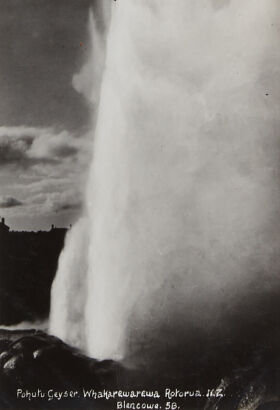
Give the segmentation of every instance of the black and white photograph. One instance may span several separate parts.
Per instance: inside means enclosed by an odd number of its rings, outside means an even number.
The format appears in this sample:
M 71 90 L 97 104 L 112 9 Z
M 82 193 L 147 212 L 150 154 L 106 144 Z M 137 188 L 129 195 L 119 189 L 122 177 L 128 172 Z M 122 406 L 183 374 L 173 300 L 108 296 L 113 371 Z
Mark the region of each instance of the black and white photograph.
M 280 0 L 0 0 L 0 409 L 23 410 L 115 410 L 119 409 L 190 410 L 280 410 Z

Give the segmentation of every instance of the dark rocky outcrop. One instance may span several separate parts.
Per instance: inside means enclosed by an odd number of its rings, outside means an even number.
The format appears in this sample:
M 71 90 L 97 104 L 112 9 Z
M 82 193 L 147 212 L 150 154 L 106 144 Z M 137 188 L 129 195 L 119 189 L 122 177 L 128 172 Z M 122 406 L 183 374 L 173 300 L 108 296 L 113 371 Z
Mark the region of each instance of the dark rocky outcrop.
M 128 369 L 113 361 L 108 360 L 100 361 L 87 357 L 77 350 L 70 347 L 59 339 L 37 330 L 9 331 L 0 329 L 0 409 L 7 409 L 72 409 L 84 409 L 111 410 L 116 408 L 116 400 L 95 400 L 82 396 L 83 389 L 92 389 L 96 391 L 111 390 L 159 390 L 162 399 L 150 402 L 158 402 L 163 410 L 169 400 L 164 397 L 164 391 L 166 387 L 177 388 L 183 390 L 190 389 L 191 385 L 188 381 L 191 369 L 185 368 L 185 382 L 172 384 L 171 372 L 175 370 L 170 368 L 168 372 L 158 372 L 157 368 L 143 371 Z M 262 350 L 257 349 L 247 358 L 247 362 L 242 367 L 237 367 L 223 377 L 217 388 L 221 389 L 223 396 L 209 399 L 205 396 L 197 399 L 173 399 L 182 410 L 193 410 L 197 409 L 212 410 L 280 410 L 280 349 L 277 335 L 273 335 L 268 346 Z M 47 393 L 49 389 L 59 392 L 78 391 L 78 396 L 74 398 L 65 397 L 60 400 L 48 400 Z M 18 388 L 24 393 L 41 391 L 45 393 L 45 398 L 37 396 L 30 401 L 25 398 L 17 398 Z M 206 388 L 212 386 L 212 377 L 206 374 L 205 384 L 201 391 L 206 392 Z M 202 380 L 207 366 L 201 366 L 199 376 Z M 140 398 L 138 402 L 148 402 Z
M 279 332 L 275 331 L 275 333 L 264 336 L 265 344 L 261 347 L 259 347 L 251 352 L 247 357 L 246 364 L 241 367 L 234 368 L 226 377 L 222 378 L 220 385 L 216 387 L 223 390 L 223 398 L 211 398 L 205 407 L 206 410 L 280 410 L 280 357 Z
M 97 390 L 113 388 L 117 386 L 117 382 L 122 376 L 123 370 L 121 366 L 112 361 L 98 361 L 87 357 L 76 350 L 70 347 L 54 336 L 50 336 L 41 331 L 36 330 L 14 331 L 0 330 L 0 383 L 1 387 L 0 404 L 0 409 L 9 408 L 15 409 L 48 408 L 90 408 L 89 402 L 80 395 L 74 401 L 73 398 L 48 401 L 47 397 L 42 400 L 42 397 L 32 398 L 32 400 L 17 398 L 17 390 L 35 392 L 39 390 L 46 393 L 50 389 L 62 392 L 77 391 L 81 392 L 83 388 L 93 388 Z M 104 402 L 100 408 L 110 408 L 110 404 Z

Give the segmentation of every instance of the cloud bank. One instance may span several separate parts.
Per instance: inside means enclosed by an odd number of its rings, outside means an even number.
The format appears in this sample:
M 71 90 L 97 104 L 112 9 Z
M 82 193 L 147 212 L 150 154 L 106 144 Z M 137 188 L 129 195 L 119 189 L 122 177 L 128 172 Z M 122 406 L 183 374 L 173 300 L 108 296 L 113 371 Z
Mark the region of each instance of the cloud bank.
M 10 208 L 20 206 L 24 203 L 13 197 L 7 197 L 3 196 L 5 197 L 0 197 L 0 208 Z
M 46 219 L 49 223 L 59 223 L 59 215 L 62 215 L 61 224 L 68 224 L 72 222 L 73 215 L 78 215 L 82 207 L 82 199 L 81 188 L 87 168 L 90 156 L 90 135 L 86 133 L 75 134 L 65 130 L 57 130 L 53 127 L 31 127 L 23 125 L 14 127 L 4 126 L 0 127 L 0 164 L 1 200 L 0 207 L 6 209 L 5 215 L 13 226 L 11 219 L 23 217 L 25 222 L 29 219 L 32 226 L 32 215 Z M 18 219 L 13 227 L 18 230 Z M 18 196 L 22 199 L 17 200 Z
M 9 127 L 2 127 L 0 129 L 0 166 L 14 165 L 16 167 L 27 168 L 39 163 L 54 163 L 69 157 L 75 158 L 82 149 L 85 141 L 72 135 L 67 131 L 56 132 L 51 128 L 40 128 L 23 126 Z

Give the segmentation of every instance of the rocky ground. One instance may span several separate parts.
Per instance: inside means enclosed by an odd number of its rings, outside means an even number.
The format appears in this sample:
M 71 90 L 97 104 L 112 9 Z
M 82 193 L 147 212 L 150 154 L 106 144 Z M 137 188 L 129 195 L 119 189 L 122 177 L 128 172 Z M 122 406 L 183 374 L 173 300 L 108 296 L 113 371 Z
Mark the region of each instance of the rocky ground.
M 168 375 L 155 377 L 156 371 L 153 376 L 130 370 L 112 361 L 98 361 L 87 357 L 55 337 L 38 330 L 16 330 L 12 331 L 1 329 L 0 337 L 0 409 L 7 409 L 69 409 L 73 408 L 80 409 L 112 410 L 116 408 L 116 400 L 99 400 L 87 399 L 80 393 L 84 390 L 94 389 L 98 391 L 119 389 L 123 390 L 142 389 L 148 388 L 154 390 L 168 385 Z M 277 342 L 278 338 L 276 334 L 268 345 L 254 351 L 247 361 L 247 365 L 234 369 L 226 375 L 220 379 L 220 383 L 216 387 L 222 390 L 222 397 L 190 399 L 176 399 L 177 409 L 234 410 L 280 410 L 280 348 Z M 159 402 L 161 409 L 172 408 L 167 405 L 168 399 L 147 401 L 150 403 Z M 78 392 L 76 397 L 53 397 L 55 394 L 69 396 Z M 28 395 L 31 391 L 36 396 L 29 399 Z M 202 365 L 201 370 L 201 378 L 206 370 Z M 186 385 L 176 387 L 182 390 L 186 389 Z M 208 379 L 204 377 L 206 388 Z M 49 397 L 47 392 L 51 392 Z
M 0 408 L 20 409 L 27 408 L 37 408 L 42 409 L 42 399 L 38 397 L 31 400 L 21 398 L 22 394 L 17 399 L 17 391 L 26 392 L 37 392 L 38 388 L 44 392 L 53 389 L 57 391 L 74 391 L 84 388 L 94 388 L 98 390 L 116 387 L 123 371 L 122 367 L 111 361 L 98 362 L 85 356 L 71 348 L 56 337 L 50 336 L 41 331 L 36 330 L 16 331 L 0 330 L 0 383 L 1 387 Z M 88 408 L 89 404 L 84 400 L 73 400 L 73 397 L 59 400 L 43 400 L 44 408 Z

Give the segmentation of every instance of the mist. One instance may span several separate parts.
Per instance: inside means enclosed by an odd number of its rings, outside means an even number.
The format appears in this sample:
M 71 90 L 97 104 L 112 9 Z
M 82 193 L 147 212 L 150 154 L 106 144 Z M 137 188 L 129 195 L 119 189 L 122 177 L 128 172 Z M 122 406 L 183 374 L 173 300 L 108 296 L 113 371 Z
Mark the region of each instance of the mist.
M 66 341 L 85 350 L 91 357 L 123 359 L 132 356 L 137 349 L 156 350 L 169 343 L 175 349 L 194 327 L 213 332 L 237 309 L 243 297 L 254 299 L 255 294 L 279 286 L 280 225 L 279 208 L 279 62 L 279 8 L 276 0 L 244 1 L 175 0 L 121 0 L 113 3 L 99 102 L 97 125 L 93 129 L 93 152 L 85 196 L 85 213 L 68 236 L 52 291 L 51 331 Z M 245 312 L 241 310 L 236 317 L 242 319 Z

